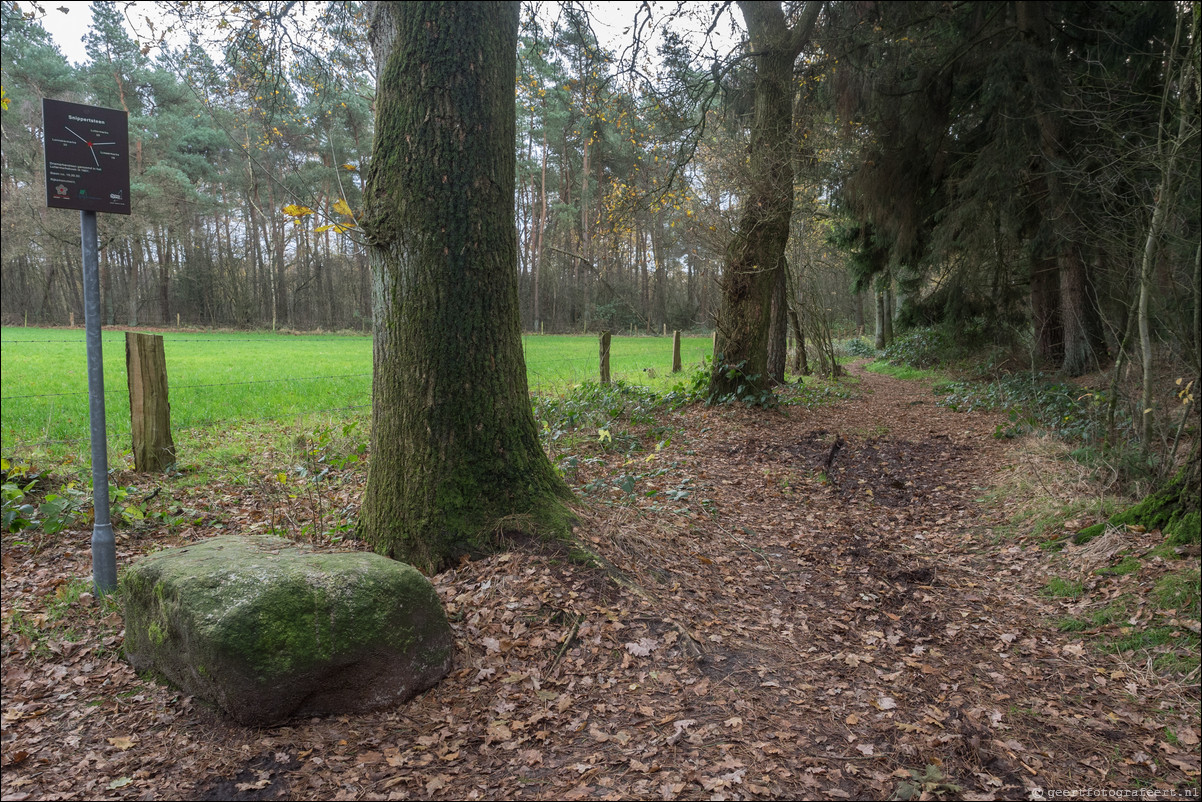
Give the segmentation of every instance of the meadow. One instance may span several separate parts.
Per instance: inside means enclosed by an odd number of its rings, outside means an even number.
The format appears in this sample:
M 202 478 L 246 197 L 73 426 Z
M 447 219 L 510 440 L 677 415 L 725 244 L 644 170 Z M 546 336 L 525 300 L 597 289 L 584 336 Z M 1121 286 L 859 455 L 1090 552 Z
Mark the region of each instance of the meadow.
M 364 335 L 164 331 L 164 341 L 173 431 L 222 427 L 240 421 L 281 421 L 320 414 L 336 417 L 366 412 L 371 404 L 372 340 Z M 77 452 L 88 447 L 88 408 L 85 334 L 83 329 L 0 328 L 0 401 L 0 446 L 5 457 L 28 456 L 37 452 Z M 598 341 L 596 336 L 531 335 L 523 338 L 531 394 L 558 394 L 598 377 Z M 684 379 L 671 374 L 671 338 L 614 336 L 611 347 L 611 378 L 666 390 Z M 130 425 L 125 363 L 124 330 L 106 330 L 102 332 L 106 405 L 106 425 L 111 449 L 127 450 Z M 682 362 L 686 373 L 712 351 L 709 337 L 682 337 Z

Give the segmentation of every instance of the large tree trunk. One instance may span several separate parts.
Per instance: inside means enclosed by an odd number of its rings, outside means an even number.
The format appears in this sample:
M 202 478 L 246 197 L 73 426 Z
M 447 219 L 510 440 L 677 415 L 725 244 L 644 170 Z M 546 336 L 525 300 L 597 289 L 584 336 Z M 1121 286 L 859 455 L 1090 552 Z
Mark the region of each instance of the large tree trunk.
M 1064 338 L 1061 319 L 1060 290 L 1055 260 L 1049 256 L 1032 256 L 1029 291 L 1033 322 L 1036 353 L 1041 361 L 1050 364 L 1060 364 L 1063 358 Z
M 883 334 L 886 346 L 892 343 L 894 339 L 893 323 L 895 315 L 895 306 L 892 285 L 892 278 L 890 273 L 886 273 L 884 279 L 883 302 Z
M 435 572 L 463 555 L 495 549 L 495 536 L 513 532 L 561 537 L 570 533 L 569 493 L 541 449 L 530 405 L 521 343 L 514 219 L 517 2 L 380 3 L 371 8 L 371 39 L 379 67 L 376 134 L 364 203 L 372 266 L 375 321 L 372 456 L 359 526 L 361 534 L 377 551 Z
M 1068 376 L 1078 376 L 1100 369 L 1102 359 L 1105 355 L 1105 342 L 1095 295 L 1085 262 L 1076 248 L 1070 248 L 1060 259 L 1060 278 L 1061 304 L 1065 351 L 1062 369 Z
M 787 352 L 788 308 L 786 285 L 787 262 L 783 256 L 776 274 L 776 280 L 771 300 L 770 329 L 768 348 L 767 367 L 769 379 L 774 383 L 784 384 Z
M 874 297 L 875 303 L 875 328 L 874 347 L 878 350 L 885 348 L 888 344 L 885 333 L 886 306 L 885 301 L 885 293 L 878 278 L 878 282 Z
M 723 298 L 717 324 L 718 346 L 709 388 L 711 398 L 729 397 L 742 387 L 745 393 L 757 395 L 768 386 L 767 361 L 770 301 L 787 242 L 794 199 L 792 145 L 793 62 L 811 35 L 822 3 L 808 2 L 801 20 L 791 29 L 778 2 L 739 2 L 746 23 L 755 60 L 754 109 L 749 152 L 750 185 L 744 196 L 737 230 L 727 250 L 722 281 Z
M 1040 178 L 1044 191 L 1041 201 L 1042 210 L 1053 237 L 1050 249 L 1054 252 L 1060 273 L 1061 322 L 1064 348 L 1062 369 L 1069 375 L 1078 375 L 1097 369 L 1104 354 L 1105 347 L 1099 313 L 1081 250 L 1086 234 L 1079 230 L 1072 209 L 1075 201 L 1072 188 L 1062 175 L 1063 165 L 1071 163 L 1069 156 L 1073 150 L 1075 137 L 1069 122 L 1059 78 L 1058 66 L 1049 48 L 1051 4 L 1043 1 L 1017 4 L 1017 26 L 1028 42 L 1024 65 L 1035 99 L 1035 118 L 1040 134 L 1039 144 L 1043 163 Z

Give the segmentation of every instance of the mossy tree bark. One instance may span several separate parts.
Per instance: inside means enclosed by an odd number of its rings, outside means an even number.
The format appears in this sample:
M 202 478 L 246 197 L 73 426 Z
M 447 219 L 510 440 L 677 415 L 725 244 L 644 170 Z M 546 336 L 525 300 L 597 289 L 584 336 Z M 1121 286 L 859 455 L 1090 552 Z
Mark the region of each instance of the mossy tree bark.
M 783 384 L 785 380 L 786 360 L 787 353 L 788 309 L 786 286 L 788 265 L 783 255 L 778 267 L 771 299 L 767 364 L 768 377 L 772 383 Z
M 515 2 L 382 3 L 372 4 L 370 35 L 378 66 L 375 143 L 366 185 L 364 217 L 373 274 L 374 336 L 372 456 L 359 526 L 361 535 L 379 552 L 434 573 L 464 554 L 494 551 L 498 533 L 566 537 L 570 532 L 569 492 L 541 449 L 530 404 L 520 332 L 515 221 L 515 84 L 519 5 Z
M 709 387 L 711 398 L 728 397 L 742 387 L 745 393 L 759 393 L 769 384 L 767 365 L 771 300 L 787 243 L 793 204 L 793 63 L 812 34 L 822 3 L 807 2 L 799 20 L 790 28 L 779 2 L 744 2 L 738 3 L 748 28 L 755 65 L 754 108 L 749 153 L 751 184 L 746 189 L 737 231 L 727 250 L 722 281 L 722 303 L 717 326 L 718 337 L 717 352 Z

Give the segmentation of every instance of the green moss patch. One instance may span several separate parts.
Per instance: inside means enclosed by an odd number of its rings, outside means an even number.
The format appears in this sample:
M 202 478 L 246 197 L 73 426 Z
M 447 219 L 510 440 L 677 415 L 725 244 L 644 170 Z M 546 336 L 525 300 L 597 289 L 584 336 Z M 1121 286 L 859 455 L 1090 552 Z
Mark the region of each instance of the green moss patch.
M 121 598 L 125 609 L 127 658 L 137 670 L 155 670 L 189 693 L 211 702 L 244 724 L 265 724 L 295 713 L 364 710 L 405 699 L 437 682 L 450 668 L 453 640 L 437 594 L 423 576 L 412 567 L 367 553 L 315 554 L 273 537 L 222 537 L 150 555 L 129 568 L 121 577 Z

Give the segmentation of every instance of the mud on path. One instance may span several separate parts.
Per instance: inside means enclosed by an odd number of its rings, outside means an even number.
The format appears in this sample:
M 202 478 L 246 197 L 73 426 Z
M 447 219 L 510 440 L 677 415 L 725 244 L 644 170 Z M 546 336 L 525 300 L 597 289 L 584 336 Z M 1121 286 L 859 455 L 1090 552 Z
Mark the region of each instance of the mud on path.
M 199 703 L 133 675 L 118 658 L 120 619 L 88 627 L 89 609 L 76 610 L 83 636 L 34 648 L 12 622 L 15 608 L 28 620 L 59 574 L 87 576 L 86 550 L 48 549 L 35 556 L 4 543 L 3 798 L 402 799 L 1029 798 L 1040 790 L 1143 789 L 1168 797 L 1198 793 L 1198 686 L 1182 689 L 1054 628 L 1055 604 L 1041 597 L 1049 556 L 1001 529 L 1007 505 L 981 502 L 1013 459 L 1014 444 L 991 437 L 1000 418 L 939 408 L 926 385 L 860 372 L 860 397 L 815 409 L 690 409 L 673 421 L 683 436 L 648 460 L 636 494 L 592 505 L 579 531 L 622 579 L 548 555 L 513 552 L 470 563 L 435 578 L 458 636 L 457 666 L 442 684 L 400 709 L 364 716 L 300 720 L 260 731 L 231 725 Z M 156 544 L 144 537 L 123 543 L 125 561 Z M 644 469 L 618 460 L 603 468 L 612 473 Z M 255 504 L 226 488 L 234 509 Z

